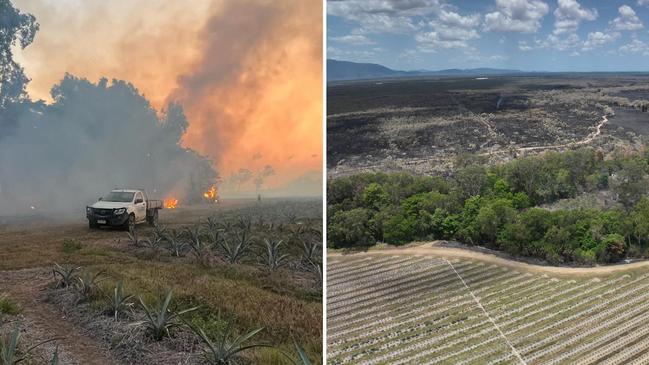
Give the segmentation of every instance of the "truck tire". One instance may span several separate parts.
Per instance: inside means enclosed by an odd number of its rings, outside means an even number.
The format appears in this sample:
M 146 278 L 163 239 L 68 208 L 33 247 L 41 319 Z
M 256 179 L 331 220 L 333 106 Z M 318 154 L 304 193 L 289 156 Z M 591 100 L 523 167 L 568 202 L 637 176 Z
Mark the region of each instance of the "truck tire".
M 125 220 L 123 228 L 129 231 L 135 228 L 135 215 L 131 213 L 126 221 Z
M 158 209 L 154 209 L 152 214 L 151 216 L 147 218 L 147 220 L 150 226 L 157 226 L 158 222 Z
M 98 229 L 99 227 L 99 226 L 95 220 L 89 220 L 89 229 Z

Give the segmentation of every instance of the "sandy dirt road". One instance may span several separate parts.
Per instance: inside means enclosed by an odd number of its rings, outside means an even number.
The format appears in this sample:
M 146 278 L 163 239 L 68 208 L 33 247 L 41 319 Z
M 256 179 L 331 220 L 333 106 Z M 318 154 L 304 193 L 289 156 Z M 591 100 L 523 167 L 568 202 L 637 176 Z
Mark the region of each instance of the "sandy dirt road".
M 642 261 L 626 264 L 612 265 L 589 267 L 565 267 L 537 265 L 509 259 L 492 254 L 479 252 L 467 249 L 441 246 L 439 241 L 432 242 L 419 244 L 414 244 L 404 247 L 389 247 L 373 248 L 368 251 L 350 254 L 339 252 L 328 252 L 329 257 L 373 255 L 404 255 L 431 256 L 452 259 L 464 259 L 480 261 L 510 268 L 516 270 L 545 274 L 561 276 L 603 276 L 627 272 L 631 270 L 649 270 L 649 261 Z

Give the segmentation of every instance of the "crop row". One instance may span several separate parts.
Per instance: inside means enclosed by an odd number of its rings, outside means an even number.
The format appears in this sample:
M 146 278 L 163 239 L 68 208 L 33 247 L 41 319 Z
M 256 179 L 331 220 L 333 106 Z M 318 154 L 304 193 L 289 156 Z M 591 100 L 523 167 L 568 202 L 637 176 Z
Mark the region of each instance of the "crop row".
M 457 273 L 444 261 L 432 258 L 393 256 L 370 259 L 354 258 L 351 262 L 342 257 L 329 262 L 336 275 L 333 292 L 329 292 L 328 321 L 328 364 L 354 363 L 360 365 L 389 364 L 428 364 L 447 363 L 460 364 L 515 363 L 519 362 L 509 342 L 528 364 L 600 363 L 605 364 L 625 364 L 649 357 L 649 274 L 606 278 L 569 280 L 552 278 L 545 275 L 533 275 L 468 261 L 454 262 Z M 358 276 L 353 264 L 361 264 Z

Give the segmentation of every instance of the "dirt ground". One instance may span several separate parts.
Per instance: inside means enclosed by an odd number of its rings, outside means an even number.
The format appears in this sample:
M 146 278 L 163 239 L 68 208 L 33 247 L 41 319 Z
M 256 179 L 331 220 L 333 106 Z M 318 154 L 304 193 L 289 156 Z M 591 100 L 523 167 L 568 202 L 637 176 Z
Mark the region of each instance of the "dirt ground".
M 441 246 L 442 242 L 438 241 L 424 243 L 417 243 L 401 247 L 389 246 L 376 247 L 364 252 L 349 253 L 339 252 L 328 252 L 328 256 L 349 255 L 403 255 L 432 256 L 450 259 L 457 258 L 480 261 L 522 271 L 560 276 L 577 276 L 581 277 L 600 276 L 626 272 L 632 270 L 640 270 L 649 268 L 649 261 L 641 261 L 625 264 L 589 267 L 565 267 L 538 265 L 509 259 L 494 254 L 479 252 L 472 250 L 462 248 L 448 247 Z
M 81 328 L 66 320 L 65 315 L 52 304 L 47 303 L 46 295 L 44 291 L 51 279 L 51 270 L 43 268 L 0 272 L 0 293 L 5 293 L 23 308 L 19 320 L 26 330 L 25 339 L 29 342 L 39 342 L 47 339 L 58 338 L 56 342 L 50 343 L 39 350 L 41 358 L 49 358 L 58 344 L 59 364 L 98 365 L 115 364 L 106 349 Z

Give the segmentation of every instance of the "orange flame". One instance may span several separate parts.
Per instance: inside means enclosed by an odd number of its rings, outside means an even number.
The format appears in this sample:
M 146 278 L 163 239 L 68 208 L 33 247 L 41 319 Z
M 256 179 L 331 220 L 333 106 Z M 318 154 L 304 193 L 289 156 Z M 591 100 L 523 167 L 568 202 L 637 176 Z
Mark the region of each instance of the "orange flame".
M 218 202 L 218 194 L 217 190 L 216 185 L 212 185 L 210 188 L 210 189 L 203 193 L 204 198 L 210 201 Z
M 178 204 L 178 199 L 172 198 L 168 198 L 164 200 L 164 208 L 169 209 L 173 209 L 177 208 Z

